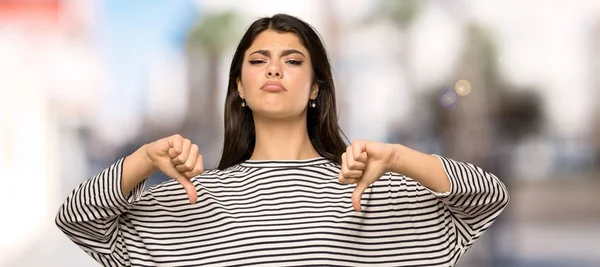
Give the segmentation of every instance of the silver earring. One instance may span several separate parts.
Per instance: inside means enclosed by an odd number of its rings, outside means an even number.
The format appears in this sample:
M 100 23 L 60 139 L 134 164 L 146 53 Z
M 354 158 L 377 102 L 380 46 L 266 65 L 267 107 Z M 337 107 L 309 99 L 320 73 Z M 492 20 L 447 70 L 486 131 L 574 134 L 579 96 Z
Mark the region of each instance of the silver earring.
M 244 99 L 242 99 L 241 107 L 242 105 L 242 107 L 246 107 L 246 103 Z
M 313 108 L 317 107 L 316 106 L 316 100 L 312 100 L 310 106 Z

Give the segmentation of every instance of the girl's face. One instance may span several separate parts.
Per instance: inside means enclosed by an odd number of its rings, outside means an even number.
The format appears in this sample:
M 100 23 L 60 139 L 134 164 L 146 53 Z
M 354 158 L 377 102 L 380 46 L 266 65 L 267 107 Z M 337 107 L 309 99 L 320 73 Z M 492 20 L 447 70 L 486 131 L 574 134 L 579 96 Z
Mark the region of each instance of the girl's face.
M 244 55 L 244 61 L 242 65 L 241 77 L 237 82 L 239 94 L 244 99 L 255 116 L 280 119 L 300 116 L 305 114 L 309 103 L 309 99 L 316 99 L 318 92 L 318 88 L 313 82 L 313 73 L 310 55 L 297 36 L 292 33 L 279 33 L 271 30 L 267 30 L 258 35 Z

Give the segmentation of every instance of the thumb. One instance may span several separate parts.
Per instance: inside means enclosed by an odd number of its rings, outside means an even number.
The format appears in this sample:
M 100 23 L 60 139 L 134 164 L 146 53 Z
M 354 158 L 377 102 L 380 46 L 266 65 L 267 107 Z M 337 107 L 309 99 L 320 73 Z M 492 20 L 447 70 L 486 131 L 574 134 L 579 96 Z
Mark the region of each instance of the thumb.
M 184 188 L 187 194 L 191 204 L 195 204 L 197 201 L 197 192 L 195 187 L 192 182 L 188 179 L 184 177 L 176 179 Z
M 163 171 L 166 175 L 172 178 L 181 184 L 184 188 L 187 194 L 191 204 L 193 204 L 197 202 L 197 192 L 195 187 L 188 178 L 187 178 L 176 170 L 174 166 L 167 164 L 166 168 Z
M 353 190 L 352 199 L 352 204 L 355 211 L 360 212 L 361 210 L 361 203 L 362 195 L 366 189 L 369 185 L 368 183 L 363 180 L 359 180 L 359 182 L 356 186 L 354 192 Z

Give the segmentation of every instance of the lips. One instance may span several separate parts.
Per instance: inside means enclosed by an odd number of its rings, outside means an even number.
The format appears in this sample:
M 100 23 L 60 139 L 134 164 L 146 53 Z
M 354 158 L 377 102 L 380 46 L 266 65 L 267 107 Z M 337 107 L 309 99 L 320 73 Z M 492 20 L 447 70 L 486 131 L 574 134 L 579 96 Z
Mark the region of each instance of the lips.
M 262 87 L 261 89 L 265 91 L 272 92 L 278 92 L 287 91 L 279 82 L 275 81 L 267 81 Z

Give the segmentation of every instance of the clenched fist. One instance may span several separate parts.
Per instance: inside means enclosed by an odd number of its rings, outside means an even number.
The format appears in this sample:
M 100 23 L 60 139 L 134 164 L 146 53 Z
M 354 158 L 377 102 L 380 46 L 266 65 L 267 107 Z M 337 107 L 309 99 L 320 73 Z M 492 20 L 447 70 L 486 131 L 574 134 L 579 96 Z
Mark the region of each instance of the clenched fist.
M 390 162 L 395 154 L 390 144 L 364 140 L 355 140 L 349 147 L 348 145 L 346 152 L 342 154 L 342 162 L 341 169 L 338 176 L 339 182 L 345 184 L 357 184 L 352 195 L 352 205 L 356 211 L 361 211 L 361 200 L 363 192 L 373 183 L 381 177 L 385 172 L 389 171 Z
M 197 199 L 197 194 L 195 186 L 188 180 L 191 178 L 200 174 L 204 171 L 203 158 L 199 151 L 199 147 L 180 135 L 176 134 L 165 138 L 160 139 L 147 145 L 146 152 L 147 157 L 151 160 L 152 164 L 155 168 L 171 178 L 179 182 L 184 188 L 188 196 L 191 203 L 196 203 Z

